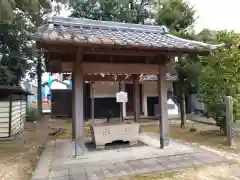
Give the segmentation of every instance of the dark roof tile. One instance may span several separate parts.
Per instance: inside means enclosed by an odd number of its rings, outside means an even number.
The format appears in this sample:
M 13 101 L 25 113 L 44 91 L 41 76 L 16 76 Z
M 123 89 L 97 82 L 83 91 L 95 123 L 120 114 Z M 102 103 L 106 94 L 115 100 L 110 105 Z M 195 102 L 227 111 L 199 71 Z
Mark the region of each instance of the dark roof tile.
M 163 26 L 151 26 L 147 25 L 133 24 L 113 22 L 104 21 L 88 20 L 84 20 L 71 18 L 67 18 L 53 17 L 48 23 L 39 28 L 39 31 L 35 35 L 36 41 L 48 41 L 71 42 L 82 43 L 105 44 L 113 44 L 123 46 L 132 46 L 153 48 L 162 49 L 176 49 L 183 50 L 206 51 L 210 51 L 218 48 L 223 46 L 223 44 L 215 45 L 211 45 L 206 43 L 184 39 L 171 35 L 167 33 L 167 28 Z

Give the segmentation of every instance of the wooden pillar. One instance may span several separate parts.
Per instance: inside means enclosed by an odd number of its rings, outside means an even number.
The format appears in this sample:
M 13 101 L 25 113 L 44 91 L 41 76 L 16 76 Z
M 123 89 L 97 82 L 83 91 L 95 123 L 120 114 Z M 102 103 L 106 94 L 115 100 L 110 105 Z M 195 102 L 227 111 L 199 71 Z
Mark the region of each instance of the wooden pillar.
M 75 140 L 75 133 L 76 135 L 75 130 L 75 121 L 76 123 L 75 114 L 75 83 L 74 72 L 72 72 L 72 140 Z
M 90 86 L 91 98 L 91 119 L 93 122 L 94 118 L 94 82 L 92 82 Z
M 158 87 L 158 98 L 159 114 L 159 119 L 160 137 L 160 148 L 165 148 L 163 147 L 168 146 L 169 142 L 168 131 L 169 130 L 168 121 L 167 103 L 167 89 L 165 86 L 165 74 L 161 73 L 161 71 L 159 68 L 158 81 L 157 85 Z
M 139 79 L 137 75 L 134 75 L 133 78 L 133 92 L 134 104 L 133 102 L 134 108 L 134 122 L 135 122 L 139 123 L 140 121 L 140 106 L 139 91 Z
M 145 89 L 146 84 L 145 84 L 143 80 L 142 85 L 142 98 L 141 96 L 142 100 L 142 109 L 144 116 L 148 117 L 146 116 L 148 115 L 147 108 L 147 99 Z
M 123 122 L 124 118 L 123 120 L 123 104 L 124 103 L 120 102 L 120 122 Z M 119 92 L 122 91 L 123 91 L 123 82 L 120 81 L 119 84 Z
M 85 149 L 84 138 L 84 94 L 83 96 L 84 83 L 82 69 L 82 65 L 81 63 L 82 59 L 82 55 L 81 51 L 77 52 L 77 54 L 74 69 L 74 98 L 75 118 L 75 141 L 76 139 L 75 148 L 75 154 L 76 156 L 83 155 Z
M 122 109 L 123 115 L 123 120 L 126 116 L 126 102 L 124 102 L 122 107 L 123 111 Z M 122 86 L 122 91 L 126 92 L 125 91 L 125 83 L 123 81 Z

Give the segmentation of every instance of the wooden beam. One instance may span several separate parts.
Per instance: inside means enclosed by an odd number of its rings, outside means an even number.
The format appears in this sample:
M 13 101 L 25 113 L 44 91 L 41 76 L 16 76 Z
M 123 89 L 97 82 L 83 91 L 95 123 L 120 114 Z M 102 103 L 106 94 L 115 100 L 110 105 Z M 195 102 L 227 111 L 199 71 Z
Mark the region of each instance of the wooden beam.
M 79 45 L 68 43 L 69 44 L 59 43 L 55 43 L 47 42 L 43 43 L 37 42 L 37 46 L 39 49 L 41 48 L 43 52 L 64 52 L 73 53 L 77 52 L 78 49 L 81 48 L 83 53 L 86 54 L 99 54 L 120 55 L 141 56 L 158 56 L 163 54 L 166 55 L 166 49 L 164 50 L 153 48 L 148 48 L 132 46 L 125 46 L 111 45 L 107 45 L 89 44 Z M 168 50 L 167 54 L 171 53 L 175 53 L 182 54 L 182 53 L 177 52 Z
M 78 51 L 79 47 L 72 44 L 68 44 L 67 46 L 60 43 L 61 44 L 57 43 L 59 44 L 43 43 L 37 42 L 37 48 L 41 48 L 43 52 L 63 52 L 76 53 Z
M 68 62 L 70 61 L 75 62 L 76 60 L 76 52 L 54 52 L 50 51 L 52 52 L 45 52 L 44 54 L 45 60 L 50 62 L 53 61 L 68 61 Z
M 144 56 L 135 56 L 121 55 L 123 56 L 115 55 L 109 55 L 105 54 L 99 55 L 92 55 L 88 54 L 90 55 L 84 55 L 83 58 L 83 62 L 100 63 L 122 63 L 126 64 L 137 63 L 146 63 L 147 58 Z M 156 58 L 155 60 L 153 56 L 150 62 L 154 61 L 156 65 Z
M 155 64 L 163 64 L 165 63 L 167 58 L 164 55 L 160 56 L 143 56 L 137 55 L 139 56 L 122 55 L 118 55 L 100 54 L 96 55 L 92 54 L 88 54 L 83 56 L 83 62 L 88 62 L 97 63 L 101 62 L 110 63 L 123 63 L 127 64 L 136 63 Z M 47 62 L 56 61 L 67 62 L 71 61 L 75 61 L 76 55 L 75 57 L 75 53 L 53 52 L 46 52 L 44 53 L 45 61 Z
M 84 75 L 84 80 L 87 81 L 120 81 L 131 82 L 131 75 L 116 75 L 118 76 L 112 75 L 104 75 L 104 76 L 97 74 L 99 75 Z
M 143 64 L 119 64 L 99 63 L 88 63 L 84 62 L 83 64 L 82 62 L 82 68 L 83 74 L 103 73 L 107 73 L 126 74 L 158 74 L 159 72 L 159 66 L 161 70 L 161 72 L 166 73 L 167 71 L 167 69 L 165 65 L 161 65 Z M 66 62 L 61 65 L 62 72 L 71 72 L 73 67 L 72 68 L 72 63 L 68 63 Z
M 100 63 L 83 63 L 83 72 L 84 74 L 91 73 L 110 73 L 129 74 L 144 74 L 142 73 L 149 74 L 153 74 L 158 73 L 159 70 L 157 65 L 138 64 L 118 64 Z M 161 70 L 164 71 L 164 69 Z
M 91 54 L 108 55 L 112 55 L 129 56 L 158 56 L 162 54 L 162 52 L 160 51 L 153 50 L 149 49 L 143 50 L 135 47 L 129 48 L 115 48 L 97 47 L 85 47 L 83 50 L 85 55 L 86 54 Z

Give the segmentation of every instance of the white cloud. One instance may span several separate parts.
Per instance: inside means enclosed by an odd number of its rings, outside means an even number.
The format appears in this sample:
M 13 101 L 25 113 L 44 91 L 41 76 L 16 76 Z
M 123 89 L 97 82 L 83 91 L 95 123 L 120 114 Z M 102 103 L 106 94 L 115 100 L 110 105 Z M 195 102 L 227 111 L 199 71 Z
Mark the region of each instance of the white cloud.
M 195 8 L 197 12 L 197 16 L 199 17 L 196 24 L 196 30 L 199 31 L 204 28 L 206 28 L 218 30 L 226 29 L 230 30 L 234 30 L 240 32 L 240 19 L 239 21 L 240 15 L 240 0 L 187 0 L 193 5 L 195 5 Z

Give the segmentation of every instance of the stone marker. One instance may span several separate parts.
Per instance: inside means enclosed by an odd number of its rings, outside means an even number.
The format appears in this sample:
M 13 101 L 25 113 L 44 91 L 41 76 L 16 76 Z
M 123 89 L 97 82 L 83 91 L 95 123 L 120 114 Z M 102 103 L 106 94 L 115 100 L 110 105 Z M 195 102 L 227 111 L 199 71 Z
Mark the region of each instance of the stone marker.
M 225 97 L 226 113 L 226 130 L 228 142 L 231 147 L 232 147 L 233 141 L 233 128 L 232 130 L 233 126 L 232 128 L 233 120 L 233 101 L 231 96 L 227 96 Z

